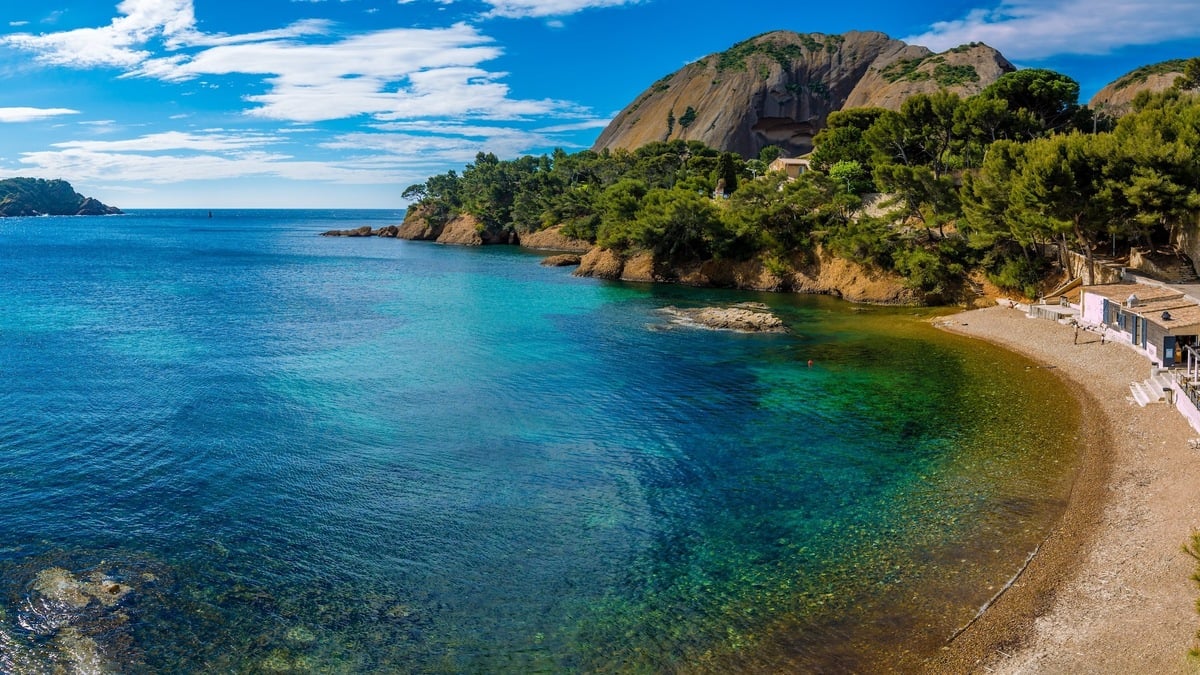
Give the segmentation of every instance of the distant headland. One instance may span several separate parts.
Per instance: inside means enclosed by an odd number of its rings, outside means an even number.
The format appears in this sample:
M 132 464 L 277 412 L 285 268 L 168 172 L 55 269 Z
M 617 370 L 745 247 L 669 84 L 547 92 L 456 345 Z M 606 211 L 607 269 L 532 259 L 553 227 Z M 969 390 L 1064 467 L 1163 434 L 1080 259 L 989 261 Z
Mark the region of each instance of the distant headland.
M 0 217 L 13 217 L 51 215 L 62 216 L 87 215 L 114 215 L 123 213 L 120 209 L 106 205 L 96 199 L 79 195 L 67 181 L 30 178 L 12 178 L 0 180 Z

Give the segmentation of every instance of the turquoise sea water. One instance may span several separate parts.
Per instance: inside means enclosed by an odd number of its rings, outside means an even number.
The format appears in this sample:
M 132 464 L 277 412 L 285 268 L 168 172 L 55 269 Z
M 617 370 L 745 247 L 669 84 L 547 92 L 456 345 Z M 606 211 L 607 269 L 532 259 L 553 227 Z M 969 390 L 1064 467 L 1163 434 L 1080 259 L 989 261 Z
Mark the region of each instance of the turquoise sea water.
M 1075 411 L 1050 373 L 984 345 L 936 332 L 919 311 L 852 307 L 831 299 L 605 283 L 538 266 L 536 255 L 510 248 L 467 249 L 380 239 L 327 239 L 317 232 L 397 222 L 390 212 L 146 212 L 121 217 L 0 219 L 0 672 L 34 673 L 102 668 L 133 672 L 710 672 L 861 669 L 883 663 L 902 668 L 937 650 L 1019 566 L 1061 508 L 1072 466 Z M 791 326 L 788 335 L 750 336 L 673 326 L 662 308 L 765 301 Z

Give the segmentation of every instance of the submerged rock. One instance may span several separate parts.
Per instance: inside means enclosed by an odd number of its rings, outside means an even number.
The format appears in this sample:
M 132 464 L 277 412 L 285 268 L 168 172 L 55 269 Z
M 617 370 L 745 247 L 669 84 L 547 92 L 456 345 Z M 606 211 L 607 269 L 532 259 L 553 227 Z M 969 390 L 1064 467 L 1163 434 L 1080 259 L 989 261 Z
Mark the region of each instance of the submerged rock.
M 86 578 L 78 578 L 70 572 L 60 567 L 55 567 L 38 572 L 33 589 L 47 600 L 64 604 L 76 608 L 86 607 L 94 601 L 105 607 L 112 607 L 119 603 L 123 597 L 131 591 L 130 587 L 110 579 L 98 570 L 93 572 Z
M 316 642 L 317 638 L 314 632 L 305 626 L 295 626 L 286 631 L 285 639 L 290 643 L 294 645 L 306 646 Z
M 76 628 L 69 626 L 60 631 L 52 642 L 65 662 L 73 668 L 67 672 L 84 673 L 92 673 L 113 672 L 111 665 L 104 656 L 100 647 L 96 640 L 82 633 Z
M 7 597 L 13 602 L 11 616 L 0 606 L 0 672 L 52 672 L 90 673 L 97 672 L 126 672 L 137 665 L 140 657 L 133 635 L 137 614 L 148 605 L 162 602 L 171 571 L 160 563 L 141 556 L 122 556 L 107 560 L 86 552 L 66 554 L 55 552 L 14 565 L 5 565 L 1 571 Z M 45 670 L 39 666 L 46 664 L 61 664 L 60 670 Z

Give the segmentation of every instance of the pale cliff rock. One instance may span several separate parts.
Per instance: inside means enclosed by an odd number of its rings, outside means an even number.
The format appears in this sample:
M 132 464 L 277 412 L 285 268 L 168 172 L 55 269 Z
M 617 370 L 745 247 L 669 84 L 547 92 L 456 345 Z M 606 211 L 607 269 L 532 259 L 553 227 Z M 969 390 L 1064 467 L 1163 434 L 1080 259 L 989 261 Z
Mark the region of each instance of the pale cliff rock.
M 1159 92 L 1169 89 L 1173 86 L 1177 78 L 1183 75 L 1186 59 L 1176 59 L 1138 68 L 1124 75 L 1100 90 L 1093 96 L 1088 105 L 1092 110 L 1114 117 L 1118 117 L 1130 112 L 1133 99 L 1142 91 Z
M 1008 72 L 1012 72 L 1017 69 L 996 50 L 984 44 L 974 43 L 936 54 L 923 47 L 907 46 L 895 60 L 870 68 L 848 97 L 842 108 L 865 107 L 879 107 L 898 110 L 909 97 L 918 94 L 932 94 L 944 88 L 964 97 L 976 94 Z M 899 75 L 906 70 L 906 66 L 912 69 L 906 75 Z
M 857 263 L 825 253 L 816 255 L 816 260 L 800 267 L 798 271 L 788 275 L 786 281 L 788 289 L 795 292 L 833 295 L 852 302 L 900 305 L 916 305 L 925 303 L 920 293 L 905 286 L 903 278 L 893 273 L 871 269 Z
M 496 244 L 510 244 L 515 243 L 516 236 L 508 232 L 495 233 L 484 228 L 478 219 L 469 214 L 459 214 L 444 223 L 439 223 L 438 219 L 416 207 L 407 212 L 404 222 L 396 230 L 394 235 L 380 235 L 384 236 L 395 236 L 401 239 L 424 241 L 434 241 L 445 244 L 472 246 Z
M 523 247 L 538 250 L 556 251 L 576 253 L 585 253 L 591 249 L 592 243 L 585 241 L 568 237 L 562 233 L 562 225 L 535 232 L 523 234 L 519 236 L 519 245 Z
M 611 280 L 620 280 L 625 262 L 619 254 L 609 249 L 595 247 L 582 256 L 580 266 L 574 273 L 579 276 Z
M 652 254 L 643 252 L 627 259 L 624 265 L 621 278 L 626 281 L 643 282 L 649 283 L 666 280 L 656 273 L 656 262 Z
M 418 207 L 412 207 L 406 212 L 404 221 L 399 228 L 398 237 L 402 239 L 421 241 L 435 241 L 442 233 L 442 226 L 437 224 L 440 220 L 432 217 L 428 210 Z
M 994 49 L 982 44 L 965 45 L 937 55 L 923 47 L 909 45 L 877 32 L 850 32 L 843 35 L 805 34 L 777 30 L 743 42 L 724 52 L 707 56 L 654 83 L 619 114 L 600 135 L 593 149 L 636 148 L 650 142 L 678 139 L 701 141 L 716 148 L 754 157 L 766 145 L 776 145 L 791 157 L 812 150 L 812 137 L 824 126 L 828 113 L 849 107 L 876 106 L 898 109 L 907 97 L 944 88 L 964 96 L 973 95 L 1015 67 Z M 685 120 L 690 108 L 695 119 Z
M 436 240 L 438 243 L 474 246 L 481 245 L 485 242 L 478 222 L 474 217 L 467 214 L 460 214 L 446 223 Z
M 673 282 L 691 286 L 733 288 L 745 290 L 818 294 L 830 295 L 854 302 L 901 305 L 920 305 L 926 300 L 920 293 L 905 286 L 903 278 L 893 273 L 868 268 L 857 263 L 822 252 L 793 258 L 783 269 L 759 257 L 744 261 L 714 260 L 672 267 L 658 264 L 648 252 L 627 258 L 614 251 L 596 247 L 583 256 L 575 275 L 613 280 L 656 282 Z

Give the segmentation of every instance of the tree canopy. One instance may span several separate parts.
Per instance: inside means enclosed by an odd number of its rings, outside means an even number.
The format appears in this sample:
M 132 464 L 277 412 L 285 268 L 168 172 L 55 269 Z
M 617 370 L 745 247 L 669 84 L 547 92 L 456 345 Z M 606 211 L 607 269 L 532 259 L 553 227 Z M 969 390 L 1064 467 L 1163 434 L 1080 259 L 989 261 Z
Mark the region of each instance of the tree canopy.
M 811 170 L 794 181 L 766 169 L 779 150 L 771 147 L 752 160 L 680 139 L 652 143 L 635 150 L 588 151 L 504 160 L 484 152 L 462 170 L 434 176 L 403 191 L 430 219 L 471 212 L 488 228 L 523 233 L 561 224 L 566 234 L 621 251 L 649 251 L 665 263 L 770 255 L 777 259 L 802 259 L 817 248 L 904 275 L 912 286 L 933 293 L 949 293 L 976 269 L 1003 286 L 1031 291 L 1053 261 L 1044 256 L 1048 244 L 1089 255 L 1104 247 L 1168 243 L 1200 210 L 1200 97 L 1180 88 L 1135 99 L 1135 111 L 1105 130 L 1078 103 L 1078 83 L 1052 71 L 1032 69 L 1006 74 L 978 95 L 965 100 L 945 91 L 908 98 L 899 110 L 857 109 L 830 114 L 828 126 L 816 137 Z M 887 218 L 871 218 L 862 213 L 862 194 L 882 191 Z M 677 122 L 684 129 L 697 114 L 690 107 Z

